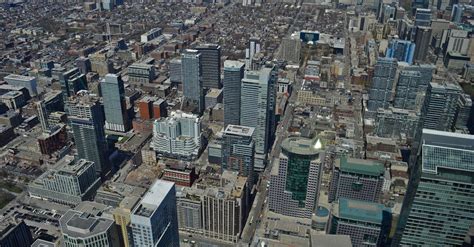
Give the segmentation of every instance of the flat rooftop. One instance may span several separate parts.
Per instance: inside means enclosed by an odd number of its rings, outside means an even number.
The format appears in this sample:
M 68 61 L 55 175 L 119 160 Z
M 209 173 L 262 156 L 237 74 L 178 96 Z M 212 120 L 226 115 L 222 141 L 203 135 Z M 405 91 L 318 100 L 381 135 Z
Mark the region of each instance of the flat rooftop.
M 462 134 L 461 133 L 449 132 L 427 129 L 423 129 L 422 139 L 423 145 L 430 145 L 444 147 L 462 149 L 474 151 L 474 135 Z
M 160 205 L 163 201 L 166 196 L 174 187 L 174 184 L 175 183 L 157 179 L 154 183 L 149 189 L 139 204 L 139 206 L 134 210 L 134 214 L 146 217 L 150 217 L 153 213 Z
M 252 136 L 254 132 L 255 128 L 251 127 L 236 125 L 228 125 L 224 131 L 224 134 L 228 134 L 244 136 Z
M 321 142 L 320 139 L 311 139 L 300 137 L 290 137 L 282 141 L 282 147 L 286 152 L 302 155 L 314 155 L 319 154 L 320 151 L 323 147 Z
M 349 199 L 343 198 L 339 198 L 338 209 L 339 218 L 348 219 L 365 222 L 373 223 L 377 224 L 381 224 L 383 220 L 383 211 L 387 210 L 383 204 L 376 203 Z
M 225 71 L 227 69 L 236 69 L 240 70 L 245 64 L 241 62 L 234 60 L 225 60 L 224 63 L 224 67 Z
M 5 77 L 4 76 L 4 80 L 8 81 L 9 80 L 21 80 L 28 81 L 35 80 L 35 77 L 29 76 L 19 75 L 15 74 L 11 74 L 9 75 Z
M 336 167 L 339 167 L 341 171 L 372 176 L 382 176 L 384 173 L 385 169 L 383 164 L 375 161 L 369 160 L 358 159 L 352 158 L 342 157 L 336 160 Z

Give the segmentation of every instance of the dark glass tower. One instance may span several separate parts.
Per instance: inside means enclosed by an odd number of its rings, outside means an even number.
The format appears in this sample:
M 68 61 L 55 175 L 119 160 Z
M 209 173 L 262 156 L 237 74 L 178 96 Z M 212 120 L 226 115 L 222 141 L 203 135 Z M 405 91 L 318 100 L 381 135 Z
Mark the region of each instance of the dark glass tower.
M 68 117 L 73 133 L 75 143 L 77 149 L 78 157 L 94 162 L 96 168 L 96 172 L 101 175 L 105 175 L 110 169 L 110 165 L 106 157 L 107 151 L 104 128 L 104 116 L 103 108 L 98 99 L 87 95 L 81 95 L 83 96 L 72 97 L 67 104 L 68 108 Z

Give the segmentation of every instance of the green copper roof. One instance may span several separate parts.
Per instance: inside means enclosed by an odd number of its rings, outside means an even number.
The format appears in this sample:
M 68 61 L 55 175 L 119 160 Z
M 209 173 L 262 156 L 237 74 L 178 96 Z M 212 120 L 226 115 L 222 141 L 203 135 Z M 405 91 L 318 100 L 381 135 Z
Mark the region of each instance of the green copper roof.
M 382 223 L 383 219 L 383 211 L 388 209 L 382 204 L 370 202 L 356 200 L 352 200 L 344 198 L 339 198 L 339 218 L 373 223 L 378 224 Z
M 340 160 L 340 169 L 341 171 L 372 176 L 379 176 L 384 174 L 384 169 L 385 171 L 384 165 L 375 161 L 359 159 L 349 158 L 345 157 L 341 157 Z

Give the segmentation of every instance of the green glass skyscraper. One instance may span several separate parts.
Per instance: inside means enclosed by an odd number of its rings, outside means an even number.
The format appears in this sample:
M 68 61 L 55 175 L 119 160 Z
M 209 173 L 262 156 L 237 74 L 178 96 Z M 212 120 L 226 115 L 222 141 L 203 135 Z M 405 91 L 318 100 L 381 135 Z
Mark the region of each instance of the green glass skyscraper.
M 422 137 L 421 150 L 417 163 L 414 168 L 401 214 L 396 236 L 391 246 L 460 246 L 470 227 L 474 222 L 474 136 L 455 133 L 424 129 Z
M 279 161 L 274 163 L 270 178 L 271 186 L 269 193 L 269 209 L 274 212 L 289 216 L 306 218 L 310 218 L 317 204 L 321 179 L 323 154 L 321 142 L 319 140 L 315 140 L 297 137 L 286 138 L 282 143 L 282 152 L 280 155 Z

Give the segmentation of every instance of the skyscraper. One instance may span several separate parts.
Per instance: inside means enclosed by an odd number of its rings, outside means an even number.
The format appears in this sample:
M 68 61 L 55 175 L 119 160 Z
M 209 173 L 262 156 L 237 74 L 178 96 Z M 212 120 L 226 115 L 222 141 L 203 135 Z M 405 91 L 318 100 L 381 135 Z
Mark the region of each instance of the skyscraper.
M 444 131 L 450 131 L 454 128 L 456 121 L 456 113 L 458 109 L 459 105 L 459 99 L 462 93 L 462 89 L 459 85 L 445 82 L 446 83 L 437 83 L 433 82 L 429 84 L 427 93 L 426 106 L 426 110 L 423 127 L 428 129 L 432 129 Z
M 271 92 L 277 79 L 273 77 L 273 68 L 263 68 L 259 71 L 247 71 L 244 78 L 242 79 L 241 92 L 240 125 L 255 128 L 254 136 L 256 156 L 256 162 L 255 164 L 256 170 L 263 170 L 265 156 L 270 146 L 271 128 L 273 123 L 270 121 L 274 120 L 274 116 L 270 116 L 275 113 L 272 108 L 272 104 L 275 93 Z
M 374 76 L 373 78 L 372 85 L 369 91 L 368 110 L 375 112 L 379 108 L 388 108 L 390 100 L 392 96 L 392 90 L 397 68 L 397 63 L 396 59 L 390 58 L 379 58 L 375 66 Z
M 220 78 L 221 63 L 220 58 L 221 60 L 221 46 L 214 44 L 207 44 L 203 45 L 200 45 L 195 48 L 201 55 L 201 67 L 202 83 L 203 87 L 208 88 L 221 88 L 222 86 Z
M 107 156 L 107 148 L 104 129 L 104 116 L 103 108 L 98 99 L 85 94 L 73 97 L 67 102 L 68 116 L 73 133 L 74 139 L 78 154 L 78 157 L 94 162 L 97 174 L 104 175 L 110 170 L 110 165 Z
M 249 178 L 250 188 L 253 184 L 254 178 L 254 161 L 255 145 L 252 139 L 252 136 L 254 132 L 254 128 L 250 127 L 234 125 L 229 125 L 224 129 L 223 140 L 223 154 L 222 167 L 229 170 L 238 171 L 240 176 L 244 176 Z
M 296 217 L 310 218 L 317 206 L 322 175 L 323 157 L 322 143 L 318 140 L 314 140 L 298 137 L 292 137 L 284 140 L 281 145 L 282 149 L 279 160 L 274 163 L 270 176 L 269 205 L 270 210 L 279 214 Z
M 63 102 L 67 102 L 68 97 L 74 96 L 77 92 L 81 90 L 85 90 L 88 88 L 87 83 L 87 81 L 85 75 L 80 73 L 79 69 L 75 68 L 70 70 L 63 73 L 59 74 L 59 80 L 61 85 L 61 89 L 63 96 Z
M 417 103 L 417 97 L 423 97 L 426 92 L 426 87 L 420 87 L 421 79 L 420 81 L 421 73 L 417 71 L 409 71 L 403 70 L 399 72 L 398 82 L 396 86 L 394 101 L 394 107 L 399 108 L 410 110 L 414 110 L 418 108 Z M 423 93 L 423 89 L 425 90 Z
M 36 102 L 36 106 L 35 104 L 38 114 L 38 116 L 42 129 L 43 132 L 49 130 L 48 115 L 46 108 L 44 104 L 44 101 L 39 101 L 41 102 Z
M 131 216 L 131 221 L 133 241 L 133 246 L 163 246 L 178 247 L 179 245 L 178 225 L 176 203 L 176 193 L 174 183 L 162 180 L 156 180 L 140 202 L 135 208 Z
M 239 61 L 226 60 L 224 63 L 224 76 L 223 80 L 224 84 L 224 127 L 230 124 L 235 125 L 239 125 L 240 123 L 241 81 L 244 76 L 244 63 L 238 62 Z
M 294 37 L 287 37 L 282 39 L 282 41 L 280 49 L 280 59 L 287 61 L 294 64 L 298 64 L 299 66 L 301 47 L 301 42 L 298 36 Z
M 461 94 L 460 97 L 459 105 L 456 117 L 456 121 L 455 128 L 458 129 L 465 129 L 469 131 L 469 125 L 471 122 L 471 129 L 473 129 L 474 127 L 472 123 L 473 120 L 474 122 L 474 116 L 472 117 L 471 118 L 472 106 L 472 100 L 468 94 Z
M 426 58 L 430 44 L 432 29 L 429 27 L 422 26 L 418 26 L 417 28 L 416 26 L 415 43 L 416 47 L 414 55 L 414 60 L 417 61 L 424 61 Z
M 388 47 L 386 51 L 386 57 L 391 58 L 395 58 L 399 61 L 408 62 L 406 63 L 412 64 L 413 62 L 413 58 L 415 50 L 415 44 L 410 41 L 406 40 L 392 39 L 390 42 Z
M 182 81 L 182 63 L 181 59 L 179 59 L 175 58 L 170 61 L 169 67 L 169 71 L 170 81 L 173 83 L 181 83 Z
M 474 188 L 474 136 L 462 134 L 423 129 L 421 149 L 410 180 L 397 227 L 397 233 L 393 246 L 405 245 L 410 246 L 461 246 L 462 242 L 474 220 L 474 213 L 472 209 Z
M 204 109 L 204 96 L 202 80 L 201 76 L 202 74 L 201 59 L 201 55 L 198 50 L 187 49 L 182 55 L 182 60 L 181 58 L 182 66 L 183 90 L 184 99 L 193 104 L 197 107 L 197 110 L 200 114 Z
M 378 202 L 380 198 L 384 181 L 384 174 L 385 170 L 383 164 L 374 161 L 342 157 L 335 161 L 328 196 L 329 203 L 342 197 L 350 199 L 373 202 Z
M 101 87 L 104 105 L 105 119 L 105 128 L 114 131 L 125 132 L 130 129 L 130 121 L 127 115 L 124 85 L 120 75 L 112 74 L 107 74 L 104 79 L 101 83 Z
M 416 8 L 415 19 L 415 26 L 422 26 L 429 27 L 431 24 L 431 18 L 432 14 L 431 9 L 420 8 Z

